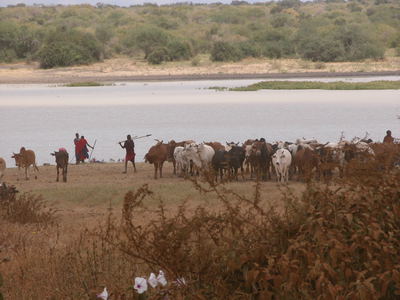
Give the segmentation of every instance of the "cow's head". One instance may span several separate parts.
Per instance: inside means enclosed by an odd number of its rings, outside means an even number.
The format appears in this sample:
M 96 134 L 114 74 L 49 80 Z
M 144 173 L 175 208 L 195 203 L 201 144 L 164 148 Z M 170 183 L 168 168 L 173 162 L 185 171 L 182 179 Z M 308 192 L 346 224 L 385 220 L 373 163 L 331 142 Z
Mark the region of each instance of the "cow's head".
M 14 153 L 13 151 L 13 155 L 10 157 L 15 159 L 15 165 L 19 167 L 21 165 L 22 155 L 18 153 Z

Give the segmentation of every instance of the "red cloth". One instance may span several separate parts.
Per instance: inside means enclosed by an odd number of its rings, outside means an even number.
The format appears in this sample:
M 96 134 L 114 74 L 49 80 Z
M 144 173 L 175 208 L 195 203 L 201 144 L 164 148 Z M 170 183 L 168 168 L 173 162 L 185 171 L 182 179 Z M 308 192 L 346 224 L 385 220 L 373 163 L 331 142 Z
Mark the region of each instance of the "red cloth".
M 127 153 L 125 159 L 125 161 L 133 161 L 135 157 L 135 153 L 133 152 L 134 153 L 130 152 L 132 153 Z
M 86 148 L 87 143 L 86 139 L 82 138 L 77 142 L 76 147 L 76 151 L 79 158 L 79 159 L 83 161 L 84 159 L 88 158 L 88 153 L 87 146 Z

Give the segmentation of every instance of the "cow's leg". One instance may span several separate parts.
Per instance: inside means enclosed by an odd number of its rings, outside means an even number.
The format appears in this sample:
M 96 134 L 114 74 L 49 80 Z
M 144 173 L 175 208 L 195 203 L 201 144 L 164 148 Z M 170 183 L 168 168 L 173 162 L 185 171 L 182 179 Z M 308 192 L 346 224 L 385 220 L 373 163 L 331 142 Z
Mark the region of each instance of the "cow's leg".
M 67 182 L 67 167 L 66 165 L 63 169 L 63 181 L 66 182 Z
M 56 168 L 57 172 L 57 175 L 56 182 L 59 182 L 59 167 L 57 164 Z
M 28 180 L 29 179 L 28 176 L 28 167 L 25 167 L 25 179 Z
M 174 158 L 172 162 L 173 164 L 173 173 L 175 176 L 177 172 L 176 171 L 176 162 Z
M 159 166 L 160 178 L 162 178 L 162 174 L 163 162 L 161 162 Z
M 159 164 L 155 162 L 154 165 L 154 179 L 157 179 L 158 165 Z

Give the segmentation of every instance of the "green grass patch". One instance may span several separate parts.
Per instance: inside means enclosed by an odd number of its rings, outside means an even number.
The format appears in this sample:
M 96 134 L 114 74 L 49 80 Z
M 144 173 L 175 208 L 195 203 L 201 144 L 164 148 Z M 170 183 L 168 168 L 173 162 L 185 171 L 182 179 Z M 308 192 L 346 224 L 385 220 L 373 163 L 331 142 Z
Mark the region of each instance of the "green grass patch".
M 113 85 L 111 83 L 107 83 L 93 82 L 77 82 L 73 83 L 69 83 L 62 86 L 69 87 L 90 87 L 105 86 L 109 86 Z
M 400 81 L 382 81 L 360 82 L 345 82 L 341 81 L 333 82 L 300 81 L 265 81 L 243 87 L 233 88 L 229 89 L 231 91 L 255 91 L 263 89 L 284 90 L 309 89 L 334 90 L 377 90 L 396 89 L 400 89 Z
M 222 87 L 215 86 L 207 88 L 210 89 L 217 91 L 225 91 L 229 89 L 226 87 Z

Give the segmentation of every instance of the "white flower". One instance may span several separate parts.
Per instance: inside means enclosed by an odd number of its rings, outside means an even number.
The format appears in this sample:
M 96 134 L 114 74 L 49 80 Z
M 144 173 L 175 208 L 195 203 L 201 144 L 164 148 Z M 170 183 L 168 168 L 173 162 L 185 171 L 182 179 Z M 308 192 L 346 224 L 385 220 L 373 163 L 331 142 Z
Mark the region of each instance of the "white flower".
M 145 292 L 148 288 L 146 279 L 142 277 L 136 277 L 135 280 L 134 290 L 135 288 L 139 294 L 141 294 Z
M 166 286 L 167 285 L 167 281 L 165 277 L 164 272 L 160 270 L 159 272 L 159 276 L 158 274 L 157 278 L 158 284 L 159 282 L 162 286 Z
M 100 298 L 104 300 L 107 300 L 109 295 L 106 287 L 105 287 L 102 293 L 98 294 L 97 293 L 97 298 Z
M 148 278 L 148 282 L 153 288 L 157 287 L 158 283 L 159 283 L 154 273 L 151 273 L 149 279 Z
M 183 286 L 186 285 L 186 282 L 184 278 L 182 276 L 181 278 L 177 278 L 175 282 L 175 284 L 179 286 Z

